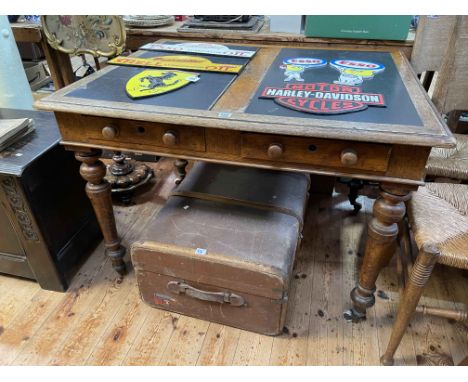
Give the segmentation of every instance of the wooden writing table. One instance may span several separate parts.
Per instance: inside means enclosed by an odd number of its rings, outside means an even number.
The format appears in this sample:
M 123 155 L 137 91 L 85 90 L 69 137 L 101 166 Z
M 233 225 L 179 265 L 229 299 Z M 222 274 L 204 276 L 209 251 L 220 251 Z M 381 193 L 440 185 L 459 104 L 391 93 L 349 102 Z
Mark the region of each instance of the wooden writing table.
M 279 46 L 262 46 L 244 70 L 209 110 L 191 109 L 187 104 L 170 108 L 135 102 L 129 98 L 121 98 L 127 77 L 119 79 L 111 72 L 123 70 L 114 66 L 110 66 L 35 103 L 39 109 L 54 111 L 63 139 L 62 144 L 74 151 L 77 159 L 82 162 L 80 174 L 88 181 L 86 189 L 93 205 L 104 235 L 106 250 L 116 271 L 123 274 L 125 270 L 123 259 L 125 252 L 116 229 L 111 200 L 110 186 L 103 180 L 106 170 L 99 158 L 102 149 L 142 152 L 164 156 L 283 170 L 302 171 L 325 176 L 343 176 L 378 181 L 381 186 L 381 194 L 375 203 L 358 284 L 351 293 L 356 317 L 365 317 L 366 308 L 374 304 L 375 281 L 381 269 L 389 260 L 394 252 L 399 222 L 405 215 L 405 203 L 412 191 L 424 184 L 425 165 L 432 146 L 453 147 L 454 139 L 430 101 L 404 55 L 398 51 L 392 51 L 388 56 L 409 103 L 413 104 L 414 116 L 420 122 L 401 124 L 380 120 L 366 122 L 349 120 L 345 122 L 326 116 L 307 118 L 301 113 L 293 117 L 245 113 L 266 72 L 281 51 Z M 388 104 L 384 115 L 405 118 L 399 107 Z M 93 82 L 109 78 L 108 82 L 99 82 L 110 89 L 100 90 L 100 97 L 94 93 Z M 357 119 L 366 117 L 365 110 L 353 113 Z M 145 54 L 139 50 L 135 56 Z M 194 97 L 205 97 L 203 93 Z

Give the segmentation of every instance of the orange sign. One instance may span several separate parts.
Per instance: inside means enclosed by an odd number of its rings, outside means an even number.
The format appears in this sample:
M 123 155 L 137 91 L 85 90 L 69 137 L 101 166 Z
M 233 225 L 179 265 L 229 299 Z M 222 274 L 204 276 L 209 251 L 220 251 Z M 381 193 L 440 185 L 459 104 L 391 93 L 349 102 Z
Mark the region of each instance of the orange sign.
M 239 73 L 242 69 L 243 65 L 226 64 L 220 63 L 215 63 L 208 59 L 203 57 L 184 55 L 175 55 L 173 56 L 159 56 L 147 58 L 119 56 L 109 61 L 109 64 L 129 66 L 154 67 L 159 68 L 182 69 L 213 72 L 234 73 Z

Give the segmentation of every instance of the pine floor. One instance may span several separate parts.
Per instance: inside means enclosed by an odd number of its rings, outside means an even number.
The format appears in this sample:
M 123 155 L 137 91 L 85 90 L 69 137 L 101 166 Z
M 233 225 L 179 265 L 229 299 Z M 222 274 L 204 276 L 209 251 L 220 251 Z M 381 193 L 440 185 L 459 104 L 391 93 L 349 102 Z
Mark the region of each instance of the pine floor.
M 354 324 L 344 321 L 342 314 L 350 306 L 349 292 L 355 284 L 364 241 L 366 223 L 370 216 L 373 200 L 363 196 L 358 199 L 365 205 L 359 215 L 354 215 L 345 195 L 336 192 L 332 197 L 313 197 L 309 205 L 302 246 L 299 253 L 290 295 L 290 302 L 284 333 L 277 337 L 268 337 L 151 308 L 140 300 L 133 270 L 122 280 L 117 277 L 103 253 L 103 244 L 99 245 L 74 279 L 67 294 L 42 290 L 35 282 L 0 275 L 0 364 L 5 365 L 377 365 L 387 343 L 399 296 L 395 261 L 384 270 L 377 282 L 378 297 L 365 322 Z M 434 354 L 446 356 L 456 364 L 468 355 L 468 325 L 433 317 L 416 315 L 396 355 L 396 365 L 417 365 L 417 355 Z M 115 206 L 118 228 L 127 246 L 135 239 L 148 220 L 163 204 L 173 186 L 172 160 L 164 159 L 155 166 L 157 178 L 150 191 L 136 196 L 134 206 Z M 468 306 L 467 273 L 438 266 L 427 288 L 422 302 L 439 307 L 464 307 Z

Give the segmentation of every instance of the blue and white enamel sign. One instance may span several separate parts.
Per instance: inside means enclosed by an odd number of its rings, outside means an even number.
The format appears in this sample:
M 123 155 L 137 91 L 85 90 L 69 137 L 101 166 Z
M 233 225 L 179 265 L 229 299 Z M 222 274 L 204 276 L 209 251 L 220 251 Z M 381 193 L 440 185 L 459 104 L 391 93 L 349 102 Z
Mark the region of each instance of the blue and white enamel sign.
M 330 63 L 331 66 L 337 67 L 345 69 L 367 70 L 378 71 L 382 71 L 386 68 L 382 64 L 365 61 L 352 60 L 342 59 L 338 59 L 336 60 L 332 60 Z
M 303 57 L 299 57 L 295 58 L 290 58 L 283 61 L 283 64 L 288 65 L 295 65 L 302 66 L 306 68 L 316 68 L 323 67 L 327 65 L 327 61 L 319 58 Z
M 294 58 L 290 58 L 283 60 L 283 64 L 279 68 L 284 69 L 284 73 L 285 77 L 284 81 L 287 82 L 294 80 L 296 81 L 303 82 L 304 80 L 301 76 L 305 70 L 320 68 L 327 66 L 327 61 L 323 59 L 310 57 L 296 57 Z
M 342 59 L 337 59 L 330 62 L 330 66 L 340 72 L 340 76 L 339 80 L 334 81 L 335 84 L 352 86 L 356 86 L 362 84 L 364 80 L 371 80 L 376 74 L 385 70 L 385 66 L 381 64 L 372 62 L 356 60 Z

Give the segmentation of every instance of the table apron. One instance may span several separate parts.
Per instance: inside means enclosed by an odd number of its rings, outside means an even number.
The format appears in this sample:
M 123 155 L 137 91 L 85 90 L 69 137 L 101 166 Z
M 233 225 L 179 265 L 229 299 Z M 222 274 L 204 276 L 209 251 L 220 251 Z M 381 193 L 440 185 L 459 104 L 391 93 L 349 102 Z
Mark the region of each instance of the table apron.
M 330 138 L 322 138 L 211 128 L 126 119 L 102 117 L 71 113 L 55 113 L 64 144 L 76 148 L 82 147 L 130 152 L 138 152 L 171 157 L 200 160 L 265 168 L 307 172 L 333 176 L 342 176 L 379 181 L 389 181 L 402 184 L 422 185 L 425 174 L 425 166 L 430 151 L 429 147 L 386 143 Z

